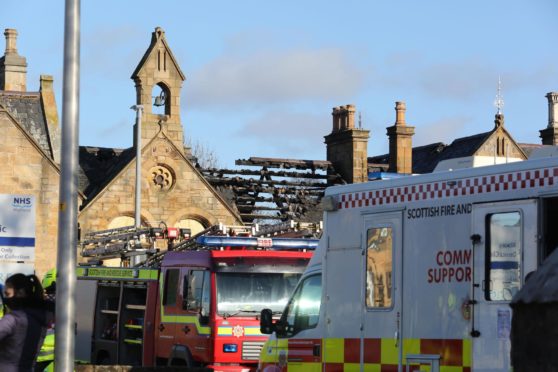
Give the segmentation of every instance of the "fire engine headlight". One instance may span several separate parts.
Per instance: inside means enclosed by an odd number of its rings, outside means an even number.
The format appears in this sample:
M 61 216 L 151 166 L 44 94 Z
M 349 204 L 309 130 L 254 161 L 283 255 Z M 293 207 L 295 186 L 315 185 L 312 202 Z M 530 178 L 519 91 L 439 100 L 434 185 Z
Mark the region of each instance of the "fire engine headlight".
M 226 353 L 236 353 L 238 349 L 237 344 L 224 344 L 223 347 L 223 352 Z

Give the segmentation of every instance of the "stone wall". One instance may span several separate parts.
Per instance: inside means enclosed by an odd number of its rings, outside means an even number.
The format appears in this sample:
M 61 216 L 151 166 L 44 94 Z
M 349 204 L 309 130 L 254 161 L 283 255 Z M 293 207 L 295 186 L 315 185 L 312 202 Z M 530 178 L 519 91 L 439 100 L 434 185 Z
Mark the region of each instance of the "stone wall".
M 34 195 L 36 199 L 36 227 L 35 268 L 40 279 L 45 272 L 56 265 L 59 191 L 59 174 L 55 165 L 49 160 L 44 155 L 32 141 L 14 122 L 7 112 L 0 108 L 0 146 L 1 150 L 0 155 L 0 194 L 25 194 Z

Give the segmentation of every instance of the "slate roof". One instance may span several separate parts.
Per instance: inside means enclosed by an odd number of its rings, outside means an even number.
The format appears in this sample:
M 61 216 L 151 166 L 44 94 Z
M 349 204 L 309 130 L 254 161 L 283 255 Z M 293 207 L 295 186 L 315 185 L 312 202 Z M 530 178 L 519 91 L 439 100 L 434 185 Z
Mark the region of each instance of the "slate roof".
M 79 151 L 79 163 L 80 167 L 78 177 L 78 188 L 87 198 L 83 206 L 87 204 L 128 164 L 135 158 L 135 151 L 133 147 L 125 149 L 80 146 Z
M 49 140 L 47 124 L 41 102 L 40 93 L 36 92 L 31 93 L 27 92 L 16 92 L 0 91 L 0 105 L 4 106 L 6 109 L 15 119 L 37 143 L 44 152 L 52 159 L 53 155 Z
M 431 173 L 440 161 L 450 159 L 469 156 L 472 156 L 475 152 L 482 144 L 494 131 L 491 131 L 466 137 L 456 139 L 449 145 L 439 142 L 423 146 L 413 147 L 412 152 L 412 172 L 416 174 Z M 384 154 L 378 156 L 368 157 L 369 168 L 372 164 L 376 167 L 382 164 L 389 164 L 389 154 Z
M 531 154 L 535 149 L 536 149 L 544 147 L 546 145 L 538 144 L 534 144 L 518 143 L 518 145 L 529 158 Z

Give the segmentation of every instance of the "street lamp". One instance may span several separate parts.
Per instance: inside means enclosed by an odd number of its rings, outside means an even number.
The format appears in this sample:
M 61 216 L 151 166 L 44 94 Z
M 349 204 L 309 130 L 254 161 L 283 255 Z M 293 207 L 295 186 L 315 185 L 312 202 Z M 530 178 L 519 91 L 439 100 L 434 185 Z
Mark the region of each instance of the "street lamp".
M 136 174 L 135 197 L 135 225 L 138 229 L 141 225 L 141 118 L 143 110 L 143 105 L 135 105 L 130 108 L 136 112 Z

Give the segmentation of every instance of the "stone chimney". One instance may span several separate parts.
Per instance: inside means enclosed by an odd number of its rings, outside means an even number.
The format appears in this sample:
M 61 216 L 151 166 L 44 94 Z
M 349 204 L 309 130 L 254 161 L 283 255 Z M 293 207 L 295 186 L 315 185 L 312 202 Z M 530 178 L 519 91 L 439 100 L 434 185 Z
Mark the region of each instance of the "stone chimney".
M 548 120 L 548 124 L 546 129 L 540 130 L 540 136 L 542 139 L 542 145 L 558 145 L 558 92 L 551 92 L 546 95 L 548 102 L 549 111 Z
M 396 112 L 396 121 L 393 126 L 386 128 L 389 139 L 389 171 L 404 174 L 412 174 L 412 137 L 414 134 L 415 127 L 407 126 L 405 119 L 406 106 L 404 102 L 396 102 L 395 108 Z
M 0 90 L 11 91 L 18 91 L 22 92 L 26 91 L 26 81 L 27 65 L 25 57 L 20 56 L 17 51 L 17 31 L 14 29 L 5 29 L 4 34 L 6 38 L 6 47 L 4 56 L 0 60 Z
M 368 179 L 367 147 L 369 136 L 369 130 L 355 128 L 355 115 L 356 109 L 354 105 L 349 104 L 345 106 L 334 107 L 332 111 L 333 125 L 331 133 L 324 137 L 327 148 L 327 160 L 331 162 L 336 172 L 340 174 L 347 183 L 366 182 Z
M 53 77 L 49 75 L 40 75 L 40 93 L 41 101 L 46 121 L 49 141 L 53 159 L 56 163 L 60 164 L 60 145 L 61 147 L 60 138 L 61 138 L 59 120 L 53 86 Z

